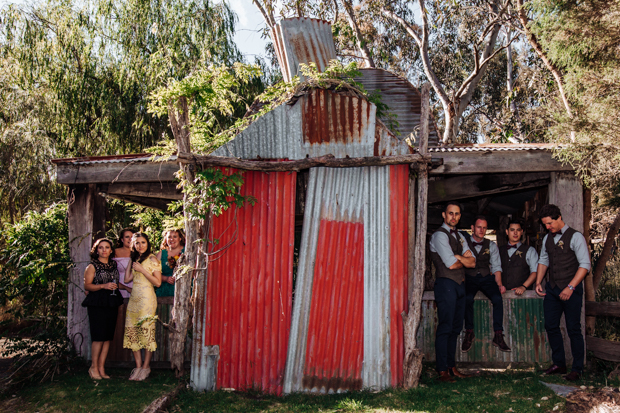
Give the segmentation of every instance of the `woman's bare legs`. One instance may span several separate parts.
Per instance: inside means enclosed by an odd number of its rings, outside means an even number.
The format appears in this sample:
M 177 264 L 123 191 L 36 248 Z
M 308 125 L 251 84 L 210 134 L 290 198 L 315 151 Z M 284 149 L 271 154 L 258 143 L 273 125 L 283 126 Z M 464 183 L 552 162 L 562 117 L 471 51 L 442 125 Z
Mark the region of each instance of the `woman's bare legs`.
M 98 341 L 93 341 L 91 345 L 91 356 L 92 360 L 91 362 L 91 366 L 89 370 L 89 374 L 92 378 L 100 380 L 101 376 L 98 369 L 99 361 L 103 346 L 104 342 Z
M 98 371 L 101 377 L 105 378 L 109 378 L 109 377 L 105 372 L 105 363 L 109 349 L 111 341 L 105 341 L 101 347 L 100 353 L 97 366 L 98 367 Z

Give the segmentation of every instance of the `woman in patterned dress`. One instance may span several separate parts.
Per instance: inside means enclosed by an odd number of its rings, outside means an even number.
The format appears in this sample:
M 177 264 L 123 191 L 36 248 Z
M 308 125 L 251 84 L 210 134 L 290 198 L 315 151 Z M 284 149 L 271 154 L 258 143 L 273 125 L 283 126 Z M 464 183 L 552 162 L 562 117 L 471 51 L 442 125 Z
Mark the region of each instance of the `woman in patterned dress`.
M 150 373 L 150 363 L 153 353 L 156 349 L 155 331 L 156 323 L 155 317 L 157 304 L 154 288 L 161 285 L 161 264 L 151 252 L 151 246 L 147 236 L 141 232 L 133 233 L 131 246 L 132 252 L 131 256 L 132 264 L 128 266 L 124 282 L 133 282 L 133 286 L 127 309 L 123 347 L 132 350 L 136 363 L 136 367 L 132 372 L 129 379 L 139 381 L 146 379 Z M 145 351 L 144 364 L 140 351 L 143 347 Z
M 81 306 L 87 307 L 91 338 L 91 356 L 92 360 L 89 372 L 90 377 L 96 380 L 111 378 L 105 372 L 104 366 L 110 345 L 113 338 L 117 319 L 118 308 L 123 302 L 122 297 L 119 293 L 111 294 L 118 289 L 117 281 L 119 276 L 116 263 L 111 259 L 115 256 L 112 241 L 103 238 L 96 241 L 91 250 L 91 263 L 87 266 L 84 276 L 84 285 L 87 295 Z

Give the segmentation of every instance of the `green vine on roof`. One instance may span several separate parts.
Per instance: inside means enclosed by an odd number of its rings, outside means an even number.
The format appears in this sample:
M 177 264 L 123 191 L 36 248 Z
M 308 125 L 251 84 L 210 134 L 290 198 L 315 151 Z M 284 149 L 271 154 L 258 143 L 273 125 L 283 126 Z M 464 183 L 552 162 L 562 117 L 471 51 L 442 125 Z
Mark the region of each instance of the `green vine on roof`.
M 222 119 L 230 119 L 233 115 L 234 104 L 245 101 L 240 92 L 241 88 L 262 75 L 262 71 L 258 66 L 238 63 L 231 68 L 223 66 L 201 69 L 181 80 L 171 80 L 167 86 L 158 89 L 149 96 L 149 112 L 162 116 L 167 115 L 169 102 L 184 97 L 188 98 L 190 114 L 190 134 L 192 138 L 192 146 L 197 153 L 209 153 L 232 139 L 260 117 L 284 103 L 293 101 L 315 89 L 327 89 L 342 93 L 350 94 L 367 99 L 377 107 L 377 117 L 386 120 L 386 124 L 395 134 L 398 126 L 396 115 L 390 114 L 388 106 L 382 102 L 379 93 L 368 93 L 363 86 L 353 79 L 361 76 L 357 63 L 353 62 L 345 65 L 336 60 L 332 60 L 324 71 L 320 71 L 315 63 L 300 64 L 300 71 L 306 79 L 302 82 L 297 75 L 289 82 L 282 82 L 266 88 L 250 107 L 246 102 L 248 112 L 245 117 L 237 120 L 228 128 L 222 127 Z M 168 155 L 176 152 L 174 141 L 168 140 L 148 150 L 153 154 Z

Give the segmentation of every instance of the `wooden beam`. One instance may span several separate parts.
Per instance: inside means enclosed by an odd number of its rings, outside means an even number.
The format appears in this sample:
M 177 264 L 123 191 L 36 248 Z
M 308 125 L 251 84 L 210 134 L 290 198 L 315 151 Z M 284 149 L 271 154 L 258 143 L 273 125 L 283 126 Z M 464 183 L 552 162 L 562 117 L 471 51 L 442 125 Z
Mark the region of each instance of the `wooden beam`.
M 593 355 L 598 358 L 603 360 L 615 362 L 620 362 L 620 342 L 606 340 L 590 336 L 586 336 L 586 348 L 588 351 L 592 351 Z
M 587 316 L 605 316 L 620 317 L 620 302 L 601 302 L 585 301 L 585 312 Z
M 507 173 L 536 172 L 567 171 L 575 170 L 569 165 L 563 165 L 552 158 L 552 152 L 545 150 L 532 150 L 528 151 L 499 151 L 451 152 L 431 152 L 433 158 L 443 157 L 443 165 L 436 168 L 430 171 L 430 175 L 457 174 Z
M 59 164 L 57 167 L 57 183 L 64 184 L 111 183 L 160 182 L 171 182 L 175 181 L 174 175 L 179 169 L 178 164 L 171 162 L 154 162 L 140 161 L 138 162 L 113 162 L 81 165 L 65 164 Z
M 165 212 L 168 208 L 168 206 L 172 201 L 168 199 L 163 199 L 143 197 L 126 196 L 124 195 L 108 194 L 108 197 L 121 200 L 150 208 L 157 209 Z
M 80 306 L 85 297 L 84 292 L 84 272 L 90 261 L 90 252 L 94 234 L 103 227 L 101 221 L 105 221 L 105 215 L 100 213 L 102 203 L 105 204 L 105 199 L 99 196 L 96 185 L 84 185 L 70 186 L 68 194 L 68 216 L 70 257 L 74 264 L 69 275 L 68 292 L 67 327 L 67 333 L 78 354 L 90 360 L 90 332 L 87 313 L 87 308 Z
M 128 196 L 174 200 L 179 200 L 183 199 L 183 195 L 180 189 L 177 189 L 177 184 L 173 182 L 140 182 L 138 183 L 116 183 L 102 186 L 101 191 L 109 195 L 121 196 Z
M 429 190 L 428 199 L 429 203 L 436 203 L 467 198 L 495 194 L 504 192 L 548 185 L 551 179 L 549 172 L 538 172 L 534 173 L 513 173 L 458 176 L 429 182 Z
M 381 166 L 403 164 L 412 164 L 417 163 L 430 164 L 432 159 L 428 156 L 423 156 L 418 154 L 383 156 L 364 157 L 352 158 L 337 158 L 332 155 L 328 155 L 312 158 L 308 158 L 297 160 L 276 162 L 270 161 L 245 160 L 237 158 L 216 156 L 200 156 L 182 152 L 177 155 L 179 162 L 200 165 L 204 168 L 216 166 L 223 167 L 230 167 L 243 170 L 262 171 L 298 171 L 315 167 L 347 168 L 351 167 L 374 166 Z
M 581 181 L 574 173 L 558 172 L 551 173 L 551 182 L 549 186 L 549 203 L 557 205 L 561 211 L 563 221 L 571 227 L 583 233 L 584 231 L 584 210 L 583 187 Z

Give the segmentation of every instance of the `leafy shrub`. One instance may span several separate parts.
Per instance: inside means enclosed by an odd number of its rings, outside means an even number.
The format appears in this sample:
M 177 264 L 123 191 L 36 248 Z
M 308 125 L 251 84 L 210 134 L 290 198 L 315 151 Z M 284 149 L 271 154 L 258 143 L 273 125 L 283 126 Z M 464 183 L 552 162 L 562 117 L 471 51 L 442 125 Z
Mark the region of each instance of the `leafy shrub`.
M 55 203 L 41 213 L 34 211 L 28 212 L 22 220 L 13 225 L 5 224 L 4 231 L 5 250 L 0 251 L 0 305 L 5 306 L 9 315 L 9 322 L 28 320 L 34 321 L 40 330 L 51 328 L 57 325 L 57 317 L 65 317 L 67 308 L 67 284 L 71 262 L 69 254 L 68 242 L 67 203 Z

